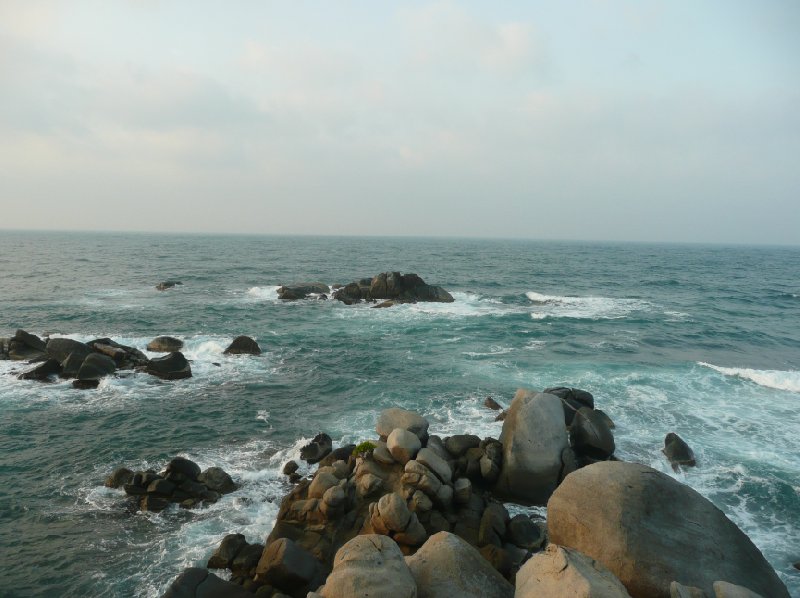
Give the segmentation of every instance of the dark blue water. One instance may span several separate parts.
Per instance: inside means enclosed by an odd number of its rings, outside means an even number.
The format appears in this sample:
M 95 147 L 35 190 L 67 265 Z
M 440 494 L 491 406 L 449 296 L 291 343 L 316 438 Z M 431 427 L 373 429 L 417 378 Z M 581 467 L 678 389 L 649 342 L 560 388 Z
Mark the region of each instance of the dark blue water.
M 618 455 L 664 470 L 709 497 L 752 537 L 796 596 L 800 594 L 800 574 L 790 564 L 800 558 L 800 286 L 800 248 L 775 248 L 413 239 L 268 237 L 0 232 L 0 336 L 11 336 L 18 326 L 41 335 L 64 335 L 83 340 L 104 335 L 141 348 L 157 334 L 183 337 L 195 376 L 188 381 L 162 382 L 144 374 L 107 380 L 94 392 L 72 390 L 67 382 L 48 385 L 14 379 L 22 364 L 0 361 L 0 592 L 12 595 L 157 596 L 186 565 L 202 564 L 225 533 L 243 532 L 254 542 L 267 535 L 285 487 L 279 468 L 307 439 L 324 429 L 338 441 L 369 438 L 378 410 L 395 404 L 423 412 L 437 433 L 472 432 L 497 436 L 499 427 L 481 404 L 487 394 L 507 404 L 516 388 L 567 384 L 589 389 L 617 424 Z M 128 514 L 122 493 L 102 487 L 103 477 L 117 466 L 160 468 L 176 453 L 227 469 L 244 485 L 206 511 Z M 404 305 L 380 310 L 328 301 L 279 302 L 276 286 L 298 280 L 345 282 L 387 270 L 414 272 L 454 293 L 456 303 Z M 673 475 L 660 452 L 665 433 L 675 430 L 693 446 L 701 465 L 694 471 Z M 221 350 L 239 333 L 256 337 L 266 353 L 259 358 L 224 358 Z M 181 279 L 183 286 L 160 293 L 153 286 L 162 279 Z

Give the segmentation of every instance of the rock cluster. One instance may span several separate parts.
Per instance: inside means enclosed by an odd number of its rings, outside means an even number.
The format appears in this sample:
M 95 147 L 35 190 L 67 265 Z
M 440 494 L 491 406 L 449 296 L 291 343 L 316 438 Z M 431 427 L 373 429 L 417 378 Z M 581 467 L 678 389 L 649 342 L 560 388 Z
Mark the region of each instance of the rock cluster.
M 427 285 L 421 277 L 414 273 L 404 274 L 397 272 L 384 272 L 373 277 L 361 279 L 342 286 L 336 287 L 333 294 L 334 298 L 348 305 L 364 301 L 388 300 L 394 302 L 415 302 L 419 301 L 436 302 L 454 302 L 454 297 L 440 286 Z
M 304 283 L 296 283 L 279 287 L 277 291 L 279 298 L 283 300 L 295 300 L 308 298 L 310 296 L 322 299 L 325 299 L 330 292 L 330 287 L 326 284 L 318 282 L 306 282 Z
M 784 598 L 789 594 L 763 557 L 742 532 L 706 499 L 677 481 L 646 467 L 615 460 L 610 420 L 595 408 L 591 394 L 576 389 L 557 388 L 541 393 L 520 389 L 510 407 L 500 440 L 464 434 L 442 438 L 429 432 L 428 422 L 418 414 L 397 408 L 381 412 L 376 425 L 377 440 L 331 450 L 327 435 L 319 435 L 304 450 L 320 467 L 310 479 L 300 479 L 295 462 L 289 462 L 283 471 L 299 481 L 283 500 L 274 526 L 257 561 L 258 544 L 249 546 L 242 535 L 227 535 L 207 566 L 231 569 L 233 582 L 259 595 L 319 598 L 399 596 L 420 597 L 454 596 L 624 598 L 687 596 L 750 596 L 737 590 Z M 512 516 L 497 498 L 512 495 L 517 502 L 548 504 L 548 525 L 523 514 Z
M 163 356 L 150 359 L 139 349 L 121 344 L 109 338 L 99 338 L 85 343 L 69 338 L 50 338 L 46 340 L 20 329 L 11 338 L 0 338 L 0 359 L 10 359 L 24 361 L 37 365 L 17 376 L 24 380 L 50 381 L 57 377 L 74 380 L 73 385 L 77 388 L 96 388 L 103 377 L 110 376 L 121 370 L 135 370 L 168 380 L 184 379 L 192 376 L 191 364 L 179 350 L 183 345 L 182 340 L 166 336 L 155 337 L 147 346 L 147 350 L 168 353 Z M 236 337 L 224 354 L 241 354 L 260 355 L 262 351 L 255 340 L 246 336 Z
M 165 470 L 160 473 L 151 470 L 135 472 L 123 467 L 117 469 L 106 478 L 105 486 L 112 488 L 123 488 L 127 495 L 134 499 L 140 510 L 158 512 L 168 507 L 170 503 L 179 503 L 182 508 L 192 508 L 202 503 L 214 503 L 224 494 L 234 491 L 237 487 L 230 475 L 218 467 L 210 467 L 204 471 L 193 461 L 180 457 L 176 457 L 170 461 Z

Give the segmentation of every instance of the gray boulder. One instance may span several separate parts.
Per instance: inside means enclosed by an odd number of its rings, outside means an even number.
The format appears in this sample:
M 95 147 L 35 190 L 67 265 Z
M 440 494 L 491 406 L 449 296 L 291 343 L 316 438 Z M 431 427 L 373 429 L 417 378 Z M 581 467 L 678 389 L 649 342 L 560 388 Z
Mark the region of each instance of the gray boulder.
M 181 352 L 173 352 L 165 356 L 151 360 L 147 363 L 146 372 L 157 377 L 168 380 L 183 379 L 188 378 L 192 376 L 191 367 L 188 361 Z
M 500 441 L 503 445 L 503 455 L 501 471 L 494 490 L 505 498 L 524 503 L 544 505 L 557 486 L 562 465 L 561 453 L 568 445 L 561 399 L 555 396 L 520 388 L 514 397 L 503 425 Z
M 567 476 L 548 501 L 548 534 L 551 542 L 577 550 L 603 564 L 617 576 L 634 598 L 669 598 L 671 581 L 701 588 L 709 596 L 714 595 L 713 583 L 721 579 L 743 586 L 771 598 L 788 598 L 788 592 L 774 570 L 747 536 L 716 507 L 697 492 L 662 473 L 643 465 L 607 460 L 587 466 Z
M 256 579 L 260 582 L 265 582 L 296 598 L 304 598 L 309 591 L 316 589 L 323 579 L 321 564 L 307 551 L 288 538 L 281 538 L 269 543 L 263 553 L 256 568 Z
M 25 380 L 48 381 L 53 377 L 61 373 L 62 367 L 59 362 L 51 358 L 49 358 L 32 369 L 22 373 L 18 377 L 18 379 Z
M 324 585 L 318 592 L 323 598 L 416 598 L 418 595 L 415 581 L 396 542 L 387 536 L 375 534 L 357 535 L 337 551 L 333 561 L 333 568 Z
M 94 351 L 86 344 L 69 338 L 52 338 L 47 342 L 46 349 L 47 355 L 63 364 L 70 355 L 75 355 L 72 359 L 76 362 L 82 363 L 85 358 Z M 74 373 L 77 374 L 77 369 Z
M 252 598 L 252 594 L 239 585 L 223 580 L 212 574 L 206 569 L 194 567 L 188 568 L 175 579 L 161 598 Z
M 261 348 L 255 340 L 247 336 L 237 336 L 224 351 L 224 354 L 229 355 L 237 355 L 244 354 L 257 356 L 262 354 Z
M 415 458 L 421 447 L 420 439 L 414 433 L 402 428 L 395 428 L 388 436 L 386 442 L 386 448 L 393 459 L 402 465 Z
M 472 546 L 455 534 L 443 531 L 432 535 L 413 556 L 406 557 L 406 561 L 416 583 L 419 598 L 512 598 L 514 594 L 514 587 Z
M 93 380 L 98 380 L 106 376 L 113 374 L 116 370 L 116 364 L 114 360 L 106 355 L 98 353 L 90 353 L 84 360 L 77 373 L 77 378 L 82 381 Z
M 376 426 L 376 431 L 381 438 L 385 440 L 394 429 L 399 428 L 410 431 L 418 437 L 424 446 L 428 436 L 428 429 L 429 425 L 428 421 L 415 412 L 410 411 L 398 408 L 389 408 L 380 413 Z
M 629 594 L 619 580 L 603 565 L 581 553 L 551 543 L 545 550 L 534 555 L 517 573 L 515 598 L 630 598 Z
M 304 283 L 296 283 L 279 287 L 277 291 L 279 299 L 286 300 L 295 300 L 304 299 L 311 295 L 327 295 L 330 291 L 330 287 L 326 284 L 319 282 L 308 282 Z

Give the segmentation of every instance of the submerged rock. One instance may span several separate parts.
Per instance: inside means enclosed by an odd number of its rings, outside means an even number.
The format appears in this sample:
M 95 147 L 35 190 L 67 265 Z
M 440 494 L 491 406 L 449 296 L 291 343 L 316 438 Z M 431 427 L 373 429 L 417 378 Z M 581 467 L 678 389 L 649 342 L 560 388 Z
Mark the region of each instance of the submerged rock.
M 155 288 L 160 291 L 164 291 L 175 287 L 183 284 L 182 282 L 175 280 L 166 280 L 168 281 L 163 281 L 157 284 Z

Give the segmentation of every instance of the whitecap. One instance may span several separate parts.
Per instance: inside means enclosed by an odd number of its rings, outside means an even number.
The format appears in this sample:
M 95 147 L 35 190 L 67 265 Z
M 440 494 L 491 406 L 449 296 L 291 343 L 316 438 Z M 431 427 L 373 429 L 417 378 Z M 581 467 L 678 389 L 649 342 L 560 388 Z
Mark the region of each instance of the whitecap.
M 247 298 L 253 301 L 278 301 L 278 296 L 277 292 L 280 286 L 275 286 L 253 286 L 248 289 L 245 294 Z
M 750 381 L 764 387 L 793 392 L 800 392 L 800 371 L 788 370 L 760 370 L 745 368 L 729 368 L 717 366 L 704 362 L 698 362 L 698 365 L 709 368 L 722 374 Z
M 640 311 L 649 311 L 653 305 L 646 301 L 638 299 L 588 296 L 584 297 L 547 295 L 531 291 L 524 294 L 533 303 L 539 305 L 541 309 L 531 313 L 531 319 L 540 320 L 550 318 L 597 319 L 617 319 L 624 318 L 633 312 Z

